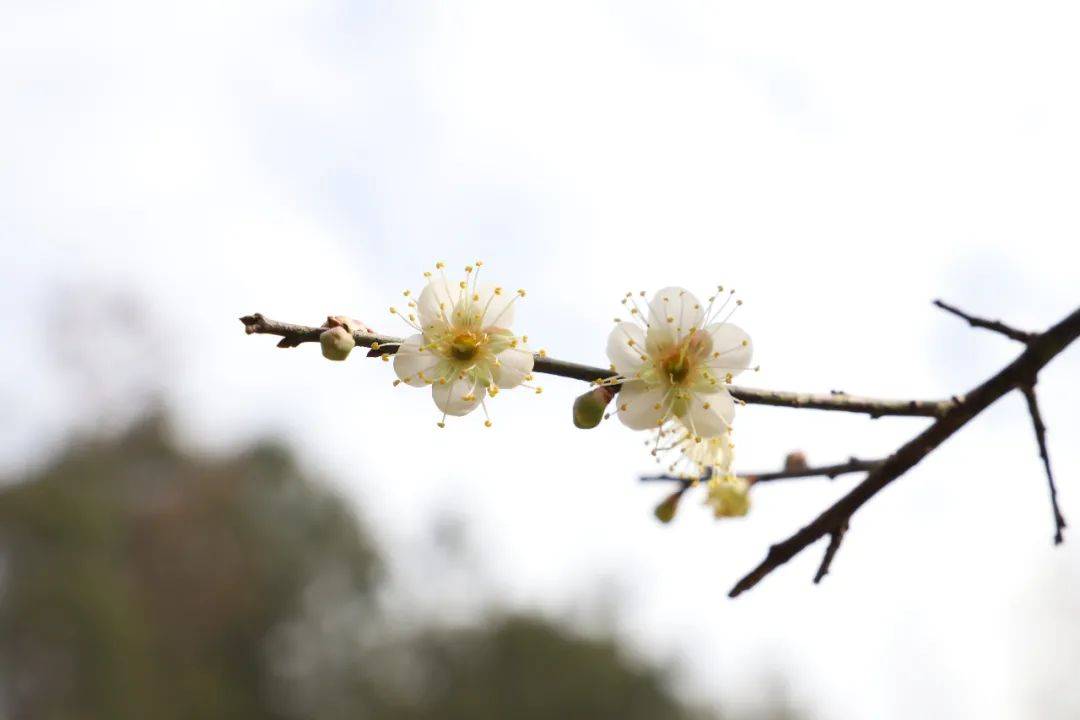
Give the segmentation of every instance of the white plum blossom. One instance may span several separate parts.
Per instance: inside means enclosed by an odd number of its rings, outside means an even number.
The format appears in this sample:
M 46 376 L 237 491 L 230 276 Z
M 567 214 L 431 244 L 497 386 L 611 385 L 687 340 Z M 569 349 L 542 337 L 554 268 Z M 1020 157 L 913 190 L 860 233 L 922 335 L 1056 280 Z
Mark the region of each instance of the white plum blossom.
M 443 273 L 444 263 L 437 263 L 438 277 L 425 272 L 428 282 L 414 302 L 409 291 L 405 291 L 409 310 L 400 312 L 392 307 L 391 312 L 402 316 L 417 332 L 401 342 L 394 357 L 394 368 L 400 382 L 417 387 L 430 386 L 434 402 L 444 415 L 437 425 L 444 427 L 446 415 L 463 416 L 482 406 L 487 416 L 486 396 L 494 396 L 502 389 L 513 388 L 532 380 L 534 357 L 526 344 L 527 338 L 514 336 L 510 329 L 513 318 L 515 301 L 525 295 L 525 291 L 507 292 L 501 287 L 479 283 L 481 262 L 477 261 L 474 266 L 467 266 L 465 279 L 454 284 Z M 492 425 L 489 416 L 484 425 Z M 538 394 L 541 388 L 531 388 Z
M 746 478 L 740 477 L 730 473 L 711 476 L 707 486 L 707 496 L 704 503 L 712 509 L 715 518 L 744 516 L 748 513 L 750 506 L 750 499 L 749 495 L 750 483 Z
M 704 307 L 692 293 L 680 287 L 668 287 L 658 292 L 643 310 L 631 292 L 623 299 L 636 323 L 618 320 L 608 339 L 607 353 L 617 376 L 604 380 L 602 384 L 621 385 L 617 401 L 619 419 L 634 430 L 663 430 L 666 423 L 676 420 L 687 430 L 693 442 L 724 435 L 730 428 L 734 415 L 734 401 L 726 387 L 736 375 L 749 368 L 752 356 L 752 346 L 748 333 L 727 321 L 741 302 L 736 300 L 733 307 L 720 319 L 734 296 L 729 292 L 721 303 L 716 303 L 722 287 Z

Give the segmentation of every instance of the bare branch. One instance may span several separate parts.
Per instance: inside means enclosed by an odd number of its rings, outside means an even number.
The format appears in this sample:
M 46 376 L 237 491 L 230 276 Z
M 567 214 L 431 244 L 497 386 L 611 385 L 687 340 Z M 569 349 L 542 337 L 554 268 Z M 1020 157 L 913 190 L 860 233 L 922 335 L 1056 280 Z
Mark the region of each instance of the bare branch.
M 996 332 L 1016 341 L 1027 344 L 1036 338 L 1039 334 L 1016 329 L 998 320 L 988 320 L 971 315 L 937 298 L 932 304 L 968 322 L 971 327 L 985 329 Z
M 1054 544 L 1060 544 L 1064 541 L 1063 532 L 1067 525 L 1058 503 L 1056 484 L 1052 472 L 1046 442 L 1046 428 L 1042 419 L 1035 391 L 1035 382 L 1021 384 L 1020 388 L 1026 399 L 1034 430 L 1047 477 L 1051 502 L 1055 525 Z
M 948 438 L 1002 396 L 1024 384 L 1080 335 L 1080 307 L 1057 324 L 1034 338 L 1020 356 L 998 373 L 966 394 L 962 400 L 926 429 L 891 455 L 862 482 L 806 526 L 787 539 L 770 547 L 765 559 L 734 586 L 728 596 L 734 597 L 753 587 L 774 570 L 787 562 L 809 545 L 840 527 L 865 503 L 890 483 L 905 473 Z
M 824 476 L 831 480 L 841 475 L 845 474 L 870 471 L 882 464 L 883 460 L 863 460 L 853 457 L 844 463 L 807 468 L 799 470 L 784 470 L 767 473 L 747 474 L 747 478 L 751 483 L 768 482 L 780 480 Z
M 756 473 L 739 473 L 752 484 L 760 482 L 768 482 L 780 480 L 817 477 L 825 477 L 832 479 L 844 474 L 870 471 L 879 466 L 883 461 L 879 460 L 861 460 L 853 457 L 844 463 L 790 470 Z M 678 482 L 687 485 L 693 484 L 694 480 L 672 475 L 660 474 L 640 477 L 640 481 L 647 482 L 661 481 Z M 708 476 L 696 479 L 702 483 L 708 480 Z
M 826 410 L 867 414 L 871 417 L 898 416 L 940 417 L 957 404 L 958 398 L 939 400 L 889 400 L 854 396 L 839 392 L 823 394 L 799 393 L 749 388 L 732 385 L 728 388 L 733 397 L 743 403 L 793 408 Z M 283 337 L 277 347 L 295 347 L 303 343 L 318 342 L 320 333 L 325 329 L 278 322 L 257 313 L 240 318 L 248 334 L 269 334 Z M 612 377 L 613 372 L 609 369 L 560 360 L 545 356 L 535 355 L 534 372 L 592 382 Z M 369 355 L 394 354 L 402 338 L 359 332 L 353 333 L 357 345 L 378 351 Z
M 848 523 L 846 521 L 830 534 L 830 540 L 818 570 L 813 580 L 814 584 L 819 584 L 825 577 L 828 573 L 834 558 L 840 546 L 848 527 Z

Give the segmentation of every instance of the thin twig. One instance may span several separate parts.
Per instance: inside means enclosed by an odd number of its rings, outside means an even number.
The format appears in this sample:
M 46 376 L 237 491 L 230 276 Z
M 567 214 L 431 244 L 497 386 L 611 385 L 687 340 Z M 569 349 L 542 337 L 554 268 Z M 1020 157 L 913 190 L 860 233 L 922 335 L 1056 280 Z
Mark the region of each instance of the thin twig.
M 828 573 L 834 558 L 842 542 L 848 528 L 848 522 L 845 520 L 839 527 L 830 533 L 830 540 L 818 570 L 813 580 L 814 584 L 819 584 L 825 577 Z
M 1039 453 L 1043 463 L 1047 477 L 1051 502 L 1055 525 L 1054 544 L 1060 544 L 1064 541 L 1063 532 L 1067 525 L 1058 503 L 1057 490 L 1050 463 L 1046 441 L 1046 428 L 1042 419 L 1035 391 L 1035 382 L 1021 384 L 1020 388 L 1026 399 L 1039 449 Z
M 878 460 L 861 460 L 854 457 L 843 463 L 792 470 L 785 470 L 769 472 L 740 474 L 748 480 L 751 484 L 789 479 L 793 479 L 817 477 L 826 477 L 832 480 L 843 474 L 871 471 L 884 461 Z M 666 474 L 639 477 L 642 482 L 678 482 L 687 485 L 693 484 L 695 480 Z M 698 483 L 707 481 L 708 475 L 697 479 Z
M 1037 337 L 1038 333 L 1023 331 L 1012 327 L 998 320 L 988 320 L 974 316 L 946 303 L 939 299 L 935 299 L 932 304 L 968 322 L 971 327 L 981 328 L 996 332 L 1016 341 L 1027 344 Z
M 854 396 L 839 392 L 823 394 L 802 393 L 768 390 L 731 385 L 727 387 L 735 399 L 748 404 L 869 414 L 873 418 L 893 416 L 941 417 L 962 399 L 956 397 L 940 400 L 889 400 Z M 319 335 L 326 329 L 278 322 L 257 313 L 240 318 L 248 334 L 269 334 L 283 337 L 277 347 L 295 347 L 303 343 L 318 342 Z M 544 355 L 535 355 L 534 372 L 590 382 L 613 377 L 613 370 L 555 359 Z M 353 333 L 357 345 L 377 350 L 376 355 L 395 353 L 402 338 L 359 332 Z
M 846 462 L 832 465 L 813 467 L 797 470 L 784 470 L 767 473 L 750 474 L 746 476 L 751 483 L 768 482 L 780 480 L 825 476 L 830 480 L 844 474 L 871 471 L 881 464 L 883 460 L 863 460 L 853 457 Z
M 770 547 L 765 559 L 734 586 L 728 595 L 734 597 L 751 588 L 776 569 L 790 560 L 811 544 L 842 525 L 864 504 L 885 487 L 910 469 L 948 438 L 1002 396 L 1024 384 L 1080 335 L 1080 307 L 1054 326 L 1032 339 L 1020 356 L 1002 370 L 966 394 L 964 399 L 926 429 L 891 455 L 858 485 L 806 526 L 785 540 Z

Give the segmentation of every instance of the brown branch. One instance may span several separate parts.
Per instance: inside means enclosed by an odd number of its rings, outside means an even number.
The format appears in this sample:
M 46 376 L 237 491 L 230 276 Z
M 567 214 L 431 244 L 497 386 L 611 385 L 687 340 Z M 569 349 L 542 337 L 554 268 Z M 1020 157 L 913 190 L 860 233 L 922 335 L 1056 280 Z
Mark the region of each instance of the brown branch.
M 837 464 L 789 470 L 757 473 L 739 473 L 752 484 L 782 480 L 817 477 L 826 477 L 831 480 L 843 474 L 871 471 L 881 464 L 882 460 L 862 460 L 852 457 L 846 462 Z M 696 480 L 666 474 L 639 477 L 642 482 L 677 482 L 689 486 Z M 705 482 L 710 478 L 706 476 L 697 479 L 698 482 Z
M 826 410 L 867 414 L 871 417 L 898 416 L 941 417 L 959 402 L 959 398 L 936 400 L 889 400 L 854 396 L 839 392 L 823 394 L 799 393 L 749 388 L 732 385 L 728 388 L 733 397 L 743 403 L 793 408 Z M 326 329 L 278 322 L 257 313 L 239 318 L 248 334 L 269 334 L 283 337 L 277 347 L 295 347 L 303 343 L 318 342 L 319 335 Z M 610 369 L 580 364 L 537 355 L 533 371 L 592 383 L 610 377 L 614 374 Z M 356 331 L 353 335 L 357 345 L 375 349 L 374 355 L 393 354 L 402 338 Z
M 1016 329 L 998 320 L 988 320 L 971 315 L 936 298 L 932 304 L 968 322 L 971 327 L 985 329 L 996 332 L 1016 341 L 1027 344 L 1036 338 L 1039 334 Z
M 1058 354 L 1080 336 L 1080 307 L 1057 324 L 1032 339 L 1020 356 L 998 373 L 973 389 L 929 427 L 888 457 L 883 463 L 869 473 L 868 477 L 806 526 L 785 540 L 770 547 L 765 559 L 734 586 L 728 595 L 734 597 L 753 587 L 765 577 L 825 535 L 840 533 L 851 517 L 861 506 L 892 482 L 909 470 L 943 442 L 1002 396 L 1028 382 Z
M 847 462 L 831 465 L 792 470 L 783 470 L 774 472 L 751 474 L 746 475 L 747 479 L 752 483 L 823 476 L 831 480 L 843 474 L 871 471 L 881 464 L 882 460 L 862 460 L 852 456 Z
M 849 526 L 846 521 L 830 534 L 830 540 L 818 570 L 813 580 L 814 584 L 819 584 L 825 577 L 828 573 L 834 558 Z
M 1039 449 L 1039 453 L 1043 463 L 1048 481 L 1051 503 L 1055 525 L 1054 544 L 1061 544 L 1064 538 L 1063 532 L 1067 525 L 1058 503 L 1056 484 L 1052 472 L 1046 442 L 1046 428 L 1041 416 L 1035 391 L 1035 382 L 1021 384 L 1020 388 L 1026 399 Z

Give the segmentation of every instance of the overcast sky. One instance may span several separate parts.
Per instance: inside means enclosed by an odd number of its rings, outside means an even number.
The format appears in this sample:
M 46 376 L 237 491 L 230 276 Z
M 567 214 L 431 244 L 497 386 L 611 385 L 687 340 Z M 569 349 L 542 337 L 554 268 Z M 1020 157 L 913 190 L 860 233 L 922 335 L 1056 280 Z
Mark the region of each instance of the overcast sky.
M 407 330 L 385 310 L 438 259 L 456 268 L 480 258 L 491 281 L 528 290 L 514 327 L 555 356 L 599 365 L 623 292 L 678 284 L 705 295 L 718 283 L 737 288 L 745 301 L 737 320 L 752 335 L 762 371 L 744 380 L 760 387 L 933 398 L 966 390 L 1010 360 L 1018 348 L 934 310 L 934 296 L 1038 330 L 1076 307 L 1080 228 L 1080 17 L 1069 3 L 851 2 L 733 3 L 75 2 L 7 1 L 0 10 L 0 296 L 7 347 L 0 360 L 0 460 L 9 472 L 39 461 L 68 429 L 114 422 L 133 387 L 159 386 L 177 410 L 185 439 L 212 450 L 270 433 L 297 443 L 305 460 L 355 497 L 422 601 L 451 613 L 470 607 L 469 587 L 425 586 L 433 562 L 421 547 L 433 517 L 462 516 L 490 588 L 503 604 L 573 614 L 592 601 L 615 608 L 619 626 L 641 651 L 684 664 L 687 691 L 733 704 L 754 702 L 769 686 L 768 667 L 789 680 L 794 699 L 821 718 L 1016 717 L 1046 699 L 1045 682 L 1054 663 L 1040 597 L 1076 598 L 1080 537 L 1055 550 L 1045 485 L 1021 398 L 1007 397 L 859 513 L 825 584 L 809 584 L 822 550 L 815 547 L 734 602 L 725 593 L 775 543 L 813 518 L 856 480 L 794 482 L 755 489 L 750 517 L 719 524 L 689 501 L 672 527 L 660 527 L 650 513 L 665 489 L 634 482 L 653 467 L 639 437 L 614 422 L 586 434 L 571 427 L 569 408 L 581 385 L 547 377 L 543 396 L 506 391 L 492 405 L 494 428 L 471 416 L 440 429 L 427 392 L 391 386 L 391 368 L 361 358 L 331 365 L 310 346 L 286 352 L 243 334 L 237 316 L 254 311 L 313 325 L 331 312 L 353 315 L 390 334 Z M 737 414 L 737 470 L 774 469 L 793 448 L 821 463 L 888 453 L 926 423 L 747 406 Z M 1040 384 L 1065 513 L 1080 526 L 1080 353 L 1070 350 L 1044 372 Z M 130 325 L 92 321 L 104 295 L 128 307 Z

